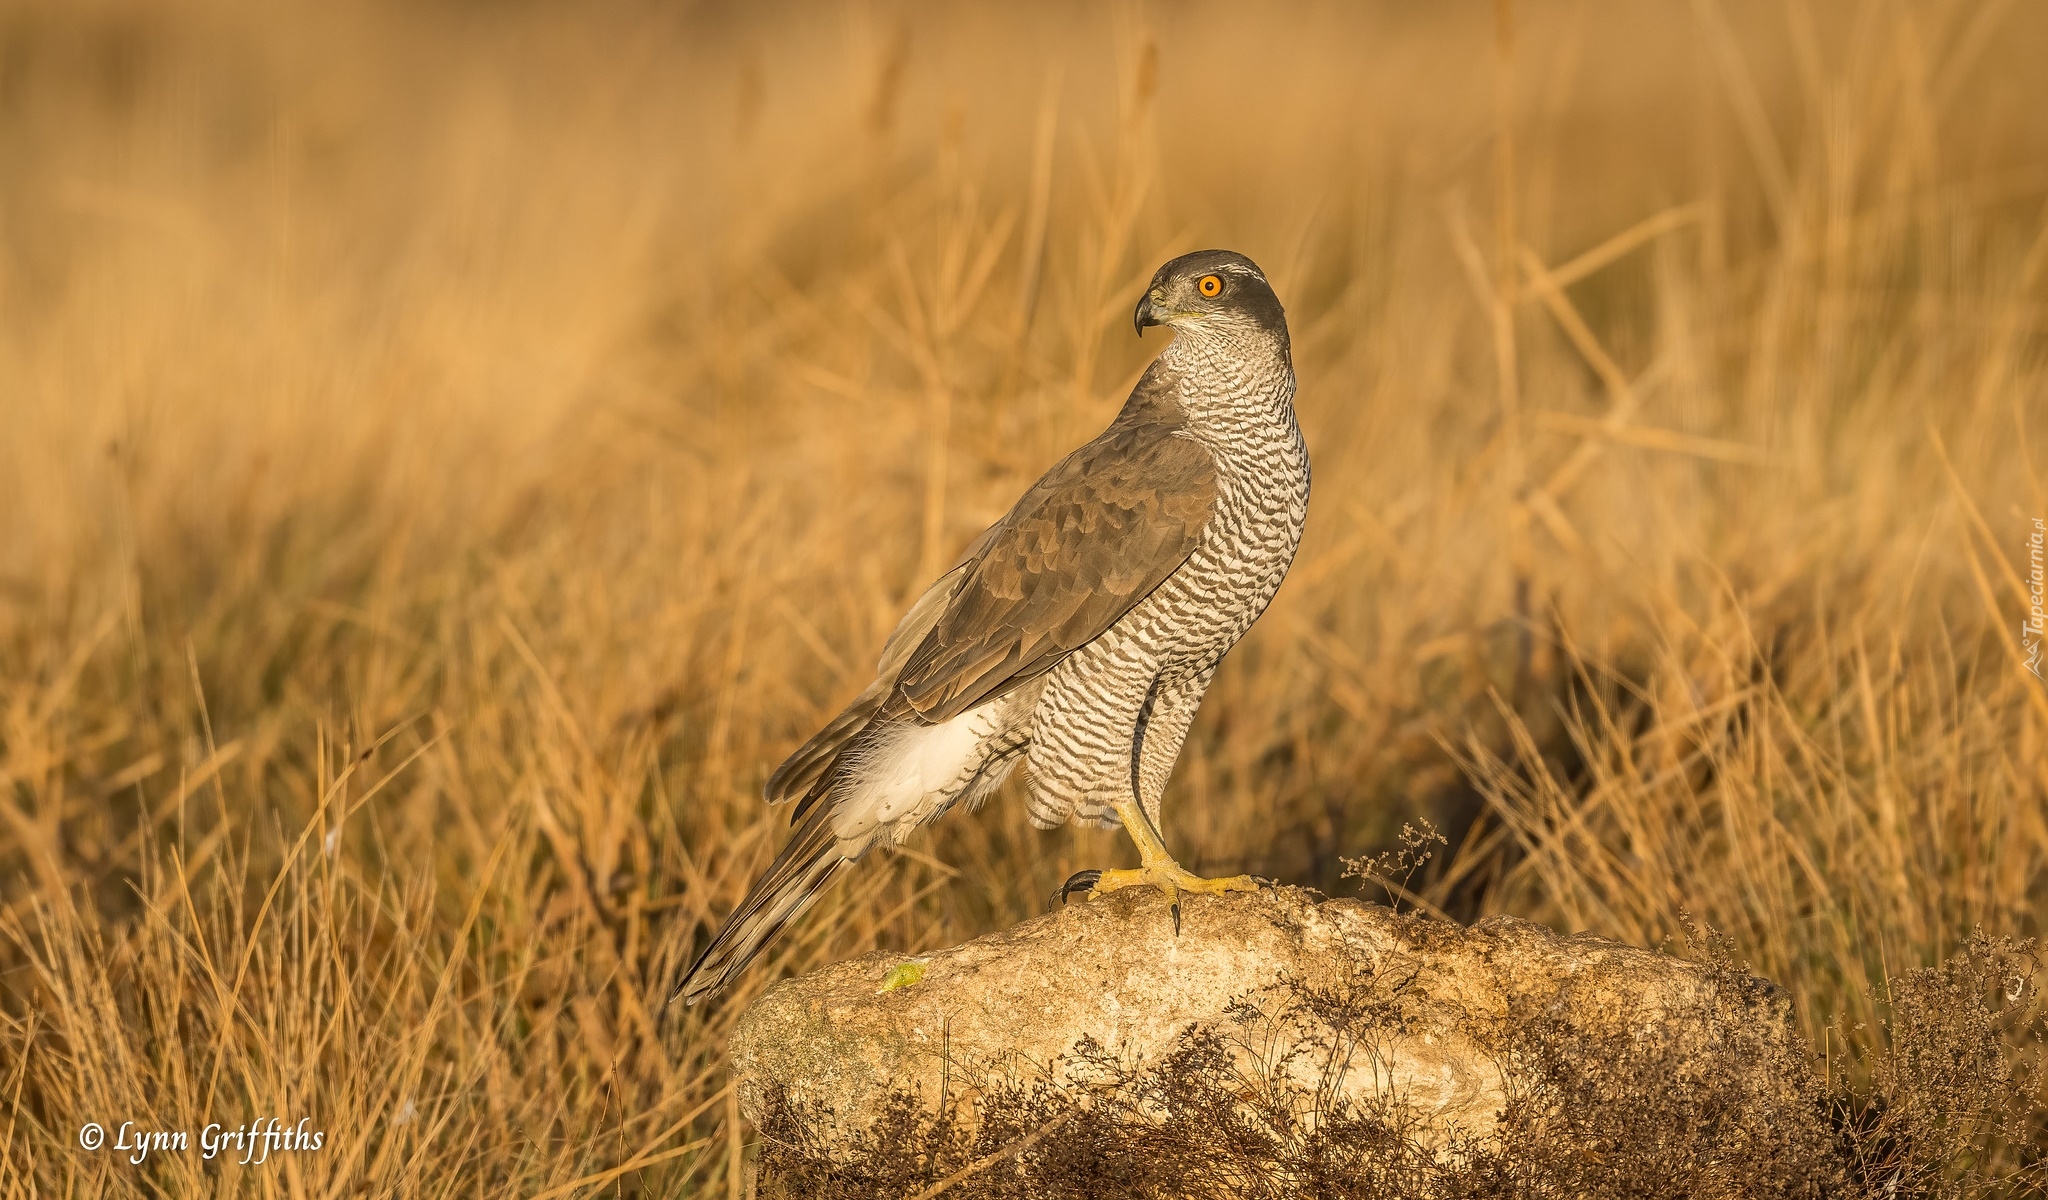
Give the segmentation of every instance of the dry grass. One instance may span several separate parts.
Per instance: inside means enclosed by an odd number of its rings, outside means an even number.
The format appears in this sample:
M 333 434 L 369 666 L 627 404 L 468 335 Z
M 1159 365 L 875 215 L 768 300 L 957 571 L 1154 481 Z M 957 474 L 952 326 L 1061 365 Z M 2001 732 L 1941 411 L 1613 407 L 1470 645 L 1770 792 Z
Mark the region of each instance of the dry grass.
M 1169 796 L 1171 836 L 1190 864 L 1336 888 L 1343 862 L 1425 815 L 1454 836 L 1415 891 L 1455 917 L 1499 909 L 1654 945 L 1694 912 L 1792 990 L 1808 1029 L 1869 1038 L 1872 981 L 1947 958 L 1973 929 L 2035 933 L 2048 895 L 2048 693 L 2018 665 L 2030 519 L 2048 516 L 2036 434 L 2048 409 L 2048 16 L 2023 2 L 1521 4 L 1505 39 L 1485 6 L 1019 6 L 301 5 L 17 0 L 0 11 L 0 855 L 0 1188 L 12 1193 L 566 1195 L 736 1190 L 741 1142 L 720 1059 L 733 1014 L 775 976 L 870 947 L 939 945 L 1025 917 L 1070 871 L 1127 853 L 1112 835 L 1031 832 L 1013 796 L 857 873 L 721 1005 L 663 1014 L 651 994 L 665 959 L 732 904 L 781 831 L 756 794 L 772 763 L 852 691 L 906 597 L 1052 459 L 1105 421 L 1156 344 L 1125 332 L 1138 283 L 1170 253 L 1229 244 L 1264 263 L 1290 306 L 1316 492 L 1307 543 L 1281 599 L 1220 675 Z M 269 1116 L 312 1117 L 327 1146 L 248 1168 L 173 1152 L 138 1165 L 76 1147 L 85 1120 L 198 1131 Z

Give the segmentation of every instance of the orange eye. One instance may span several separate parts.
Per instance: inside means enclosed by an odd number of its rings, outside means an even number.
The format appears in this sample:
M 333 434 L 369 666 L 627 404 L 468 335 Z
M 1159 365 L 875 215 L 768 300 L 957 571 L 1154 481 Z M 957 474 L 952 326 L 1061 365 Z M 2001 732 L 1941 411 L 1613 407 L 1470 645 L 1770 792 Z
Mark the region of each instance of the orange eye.
M 1203 297 L 1213 298 L 1220 294 L 1223 288 L 1223 282 L 1218 275 L 1211 274 L 1201 278 L 1197 283 L 1198 290 Z

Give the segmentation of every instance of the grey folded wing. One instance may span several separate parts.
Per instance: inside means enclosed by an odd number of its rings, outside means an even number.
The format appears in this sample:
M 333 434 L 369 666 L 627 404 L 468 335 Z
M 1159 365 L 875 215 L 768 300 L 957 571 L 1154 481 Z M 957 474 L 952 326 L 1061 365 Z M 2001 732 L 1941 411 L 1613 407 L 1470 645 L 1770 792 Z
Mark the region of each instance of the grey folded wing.
M 771 804 L 803 797 L 792 820 L 799 820 L 822 793 L 833 765 L 885 709 L 938 724 L 1048 671 L 1068 655 L 1101 635 L 1189 559 L 1208 525 L 1218 490 L 1211 451 L 1183 430 L 1178 407 L 1159 398 L 1160 382 L 1149 374 L 1123 412 L 1107 431 L 1057 464 L 912 605 L 884 647 L 876 678 L 844 711 L 787 759 L 771 776 L 764 790 Z
M 978 706 L 1051 669 L 1071 653 L 1099 637 L 1180 567 L 1195 550 L 1211 517 L 1218 487 L 1211 451 L 1181 430 L 1177 410 L 1161 405 L 1126 413 L 1102 435 L 1055 466 L 994 529 L 935 624 L 905 661 L 896 686 L 912 710 L 933 724 Z

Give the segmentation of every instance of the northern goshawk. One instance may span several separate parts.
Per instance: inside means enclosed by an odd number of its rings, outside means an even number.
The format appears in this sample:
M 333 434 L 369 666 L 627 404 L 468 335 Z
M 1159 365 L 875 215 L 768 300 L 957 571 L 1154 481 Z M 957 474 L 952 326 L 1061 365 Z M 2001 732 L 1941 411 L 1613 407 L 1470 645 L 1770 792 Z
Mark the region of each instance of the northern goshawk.
M 1255 889 L 1249 876 L 1204 880 L 1173 860 L 1161 836 L 1161 799 L 1172 768 L 1217 665 L 1273 598 L 1296 552 L 1307 510 L 1310 466 L 1292 406 L 1295 383 L 1284 311 L 1260 268 L 1240 254 L 1212 249 L 1175 258 L 1157 271 L 1133 315 L 1137 329 L 1167 324 L 1177 336 L 1144 374 L 1110 427 L 1057 464 L 913 604 L 883 648 L 875 679 L 841 714 L 787 759 L 765 785 L 770 804 L 795 800 L 793 836 L 670 994 L 694 1001 L 725 986 L 841 869 L 886 839 L 897 843 L 962 802 L 972 808 L 990 796 L 1020 759 L 1028 761 L 1030 820 L 1046 829 L 1070 820 L 1126 828 L 1140 852 L 1139 868 L 1077 874 L 1061 892 L 1151 884 L 1178 901 L 1178 893 Z

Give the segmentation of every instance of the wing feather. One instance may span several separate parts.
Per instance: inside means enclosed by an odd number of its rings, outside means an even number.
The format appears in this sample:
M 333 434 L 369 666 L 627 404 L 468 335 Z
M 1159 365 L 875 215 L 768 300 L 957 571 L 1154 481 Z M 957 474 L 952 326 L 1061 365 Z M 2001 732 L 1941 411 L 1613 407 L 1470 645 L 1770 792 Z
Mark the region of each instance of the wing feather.
M 986 534 L 969 549 L 962 561 L 932 584 L 903 616 L 882 649 L 876 679 L 842 712 L 780 764 L 765 784 L 764 795 L 771 806 L 809 794 L 845 745 L 875 717 L 893 692 L 897 673 L 943 613 L 947 603 L 987 538 Z M 791 820 L 801 819 L 804 811 L 801 807 Z
M 989 534 L 935 625 L 909 656 L 899 678 L 900 695 L 927 721 L 944 721 L 1040 674 L 1103 633 L 1184 563 L 1196 547 L 1209 520 L 1217 492 L 1214 458 L 1204 445 L 1189 434 L 1157 370 L 1149 373 L 1111 428 L 1053 468 Z

